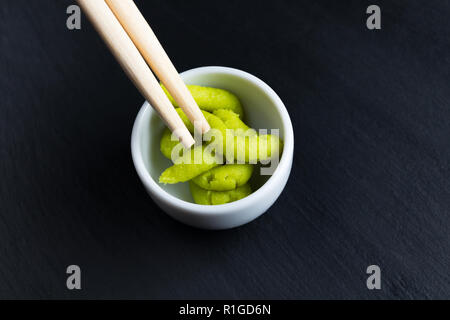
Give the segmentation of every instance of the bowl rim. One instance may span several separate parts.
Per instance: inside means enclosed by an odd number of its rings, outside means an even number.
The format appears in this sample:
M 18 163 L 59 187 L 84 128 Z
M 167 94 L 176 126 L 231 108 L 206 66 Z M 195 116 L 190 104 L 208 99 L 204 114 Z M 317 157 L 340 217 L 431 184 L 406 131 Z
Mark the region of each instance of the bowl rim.
M 137 172 L 142 182 L 146 188 L 151 190 L 167 204 L 181 208 L 194 214 L 201 215 L 215 216 L 229 213 L 249 206 L 253 203 L 260 201 L 265 196 L 266 192 L 270 192 L 272 186 L 277 186 L 281 181 L 282 172 L 286 170 L 290 170 L 294 147 L 294 137 L 292 124 L 287 110 L 283 102 L 273 89 L 260 79 L 247 72 L 235 68 L 216 66 L 205 66 L 191 69 L 183 72 L 179 75 L 203 74 L 208 73 L 219 73 L 237 76 L 245 79 L 251 82 L 263 90 L 278 110 L 282 121 L 284 137 L 284 146 L 281 158 L 274 172 L 262 186 L 245 198 L 230 203 L 218 205 L 202 205 L 193 203 L 177 198 L 166 191 L 152 178 L 143 161 L 139 138 L 143 119 L 147 112 L 156 112 L 151 106 L 149 102 L 145 101 L 138 113 L 133 126 L 131 137 L 131 150 L 133 162 Z M 214 208 L 213 212 L 210 211 Z

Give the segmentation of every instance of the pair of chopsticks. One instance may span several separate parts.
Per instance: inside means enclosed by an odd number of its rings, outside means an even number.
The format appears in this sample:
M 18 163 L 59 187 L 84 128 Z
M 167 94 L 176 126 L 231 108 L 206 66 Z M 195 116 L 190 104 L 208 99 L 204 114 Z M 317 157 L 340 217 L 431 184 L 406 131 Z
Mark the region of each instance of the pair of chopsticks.
M 77 0 L 79 4 L 107 45 L 128 76 L 147 101 L 154 107 L 169 128 L 187 149 L 194 144 L 194 139 L 175 110 L 150 69 L 151 68 L 190 120 L 201 133 L 205 133 L 211 128 L 198 106 L 150 27 L 132 0 Z

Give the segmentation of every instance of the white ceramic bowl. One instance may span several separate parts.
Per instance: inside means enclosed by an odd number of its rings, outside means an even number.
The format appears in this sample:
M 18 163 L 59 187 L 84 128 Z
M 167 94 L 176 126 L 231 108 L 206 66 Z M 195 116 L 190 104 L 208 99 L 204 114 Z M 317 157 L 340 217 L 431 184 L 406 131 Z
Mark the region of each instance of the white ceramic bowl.
M 283 103 L 276 93 L 265 83 L 251 74 L 235 69 L 223 67 L 201 67 L 184 72 L 180 75 L 186 84 L 193 84 L 220 88 L 228 90 L 236 94 L 243 104 L 245 115 L 245 122 L 256 129 L 276 129 L 280 129 L 280 136 L 284 141 L 284 149 L 279 163 L 272 176 L 259 176 L 259 170 L 255 170 L 255 178 L 251 183 L 254 192 L 246 198 L 227 204 L 211 206 L 194 204 L 187 182 L 174 185 L 163 185 L 158 183 L 158 178 L 163 171 L 172 163 L 161 154 L 159 144 L 164 125 L 157 114 L 146 101 L 137 116 L 134 124 L 131 141 L 132 156 L 136 170 L 144 186 L 152 198 L 165 212 L 178 221 L 195 227 L 207 229 L 226 229 L 236 227 L 250 222 L 265 212 L 276 200 L 284 188 L 289 176 L 292 164 L 294 147 L 294 138 L 292 125 L 287 111 Z

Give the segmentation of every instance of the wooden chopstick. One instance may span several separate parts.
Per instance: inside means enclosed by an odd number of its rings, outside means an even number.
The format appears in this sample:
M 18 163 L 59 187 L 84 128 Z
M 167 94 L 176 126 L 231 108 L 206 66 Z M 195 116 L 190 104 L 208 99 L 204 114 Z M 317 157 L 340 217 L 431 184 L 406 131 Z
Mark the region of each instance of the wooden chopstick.
M 145 61 L 134 44 L 104 0 L 77 0 L 79 4 L 107 45 L 128 76 L 147 101 L 152 105 L 169 128 L 186 148 L 191 147 L 195 141 L 174 108 Z
M 105 0 L 121 24 L 153 71 L 161 81 L 195 127 L 202 133 L 207 132 L 210 128 L 208 123 L 171 61 L 147 22 L 135 4 L 133 0 Z

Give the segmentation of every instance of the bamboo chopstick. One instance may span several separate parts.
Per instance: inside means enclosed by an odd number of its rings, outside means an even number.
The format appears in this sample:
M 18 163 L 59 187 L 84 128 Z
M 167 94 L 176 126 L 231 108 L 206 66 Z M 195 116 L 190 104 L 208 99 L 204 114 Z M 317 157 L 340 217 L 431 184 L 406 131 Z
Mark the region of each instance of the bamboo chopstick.
M 108 5 L 143 56 L 153 71 L 161 81 L 192 123 L 203 133 L 208 131 L 210 127 L 194 99 L 184 83 L 149 25 L 135 4 L 133 0 L 104 0 Z
M 77 0 L 79 4 L 107 45 L 130 79 L 141 93 L 152 105 L 169 128 L 177 137 L 184 146 L 188 148 L 193 145 L 195 141 L 172 105 L 153 74 L 136 47 L 104 0 Z

